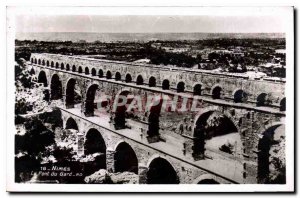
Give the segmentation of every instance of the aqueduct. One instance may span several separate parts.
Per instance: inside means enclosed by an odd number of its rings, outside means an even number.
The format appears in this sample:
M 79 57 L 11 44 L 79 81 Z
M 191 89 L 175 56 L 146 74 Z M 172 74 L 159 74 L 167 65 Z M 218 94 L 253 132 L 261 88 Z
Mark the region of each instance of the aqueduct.
M 92 59 L 79 57 L 50 54 L 32 54 L 30 67 L 37 77 L 37 81 L 45 86 L 45 100 L 62 100 L 64 105 L 58 105 L 63 122 L 63 128 L 77 130 L 78 142 L 78 153 L 85 154 L 101 152 L 106 163 L 98 166 L 112 172 L 133 172 L 139 175 L 139 183 L 168 183 L 172 184 L 181 183 L 197 183 L 202 184 L 213 183 L 263 183 L 272 170 L 269 166 L 269 159 L 273 144 L 278 139 L 284 137 L 285 105 L 284 91 L 286 83 L 263 80 L 251 80 L 244 77 L 222 74 L 216 74 L 209 72 L 149 65 L 141 65 L 124 62 Z M 118 107 L 117 111 L 112 111 L 112 103 L 119 100 L 120 96 L 125 96 L 130 102 L 136 96 L 148 96 L 153 95 L 161 97 L 197 99 L 201 105 L 201 110 L 197 112 L 160 111 L 160 105 L 150 108 L 147 112 L 134 109 L 130 112 L 126 111 L 126 105 Z M 103 109 L 95 108 L 95 104 L 101 104 Z M 109 100 L 101 96 L 112 96 Z

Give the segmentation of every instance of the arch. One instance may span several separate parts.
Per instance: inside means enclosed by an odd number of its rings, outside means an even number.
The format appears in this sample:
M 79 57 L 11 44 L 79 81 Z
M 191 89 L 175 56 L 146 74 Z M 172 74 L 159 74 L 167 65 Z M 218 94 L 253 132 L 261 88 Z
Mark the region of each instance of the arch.
M 56 62 L 55 68 L 59 68 L 59 64 L 60 63 Z
M 102 78 L 104 74 L 103 70 L 101 69 L 99 69 L 98 74 L 99 77 Z
M 86 168 L 86 175 L 89 175 L 99 170 L 100 169 L 106 169 L 106 147 L 107 149 L 106 143 L 103 137 L 100 132 L 96 129 L 94 128 L 92 128 L 88 130 L 85 137 L 84 146 L 84 153 L 85 155 L 89 155 L 93 154 L 94 158 L 94 160 L 92 164 L 91 163 L 87 170 Z
M 85 67 L 85 74 L 88 75 L 89 75 L 89 68 L 87 67 Z
M 72 78 L 68 80 L 66 86 L 66 101 L 65 99 L 66 105 L 65 103 L 66 108 L 74 108 L 74 105 L 78 103 L 81 103 L 82 98 L 80 93 L 77 92 L 79 91 L 75 89 L 77 83 L 75 79 Z
M 213 109 L 204 110 L 195 117 L 194 129 L 193 138 L 194 136 L 193 149 L 193 156 L 195 160 L 203 159 L 206 150 L 208 149 L 212 152 L 220 152 L 225 153 L 231 155 L 242 157 L 242 144 L 241 139 L 239 133 L 239 129 L 236 124 L 236 123 L 230 115 L 226 113 L 223 113 L 217 110 Z
M 152 76 L 149 78 L 149 87 L 156 87 L 156 78 Z
M 82 73 L 82 71 L 83 71 L 81 66 L 79 66 L 78 71 L 78 73 Z
M 147 184 L 179 184 L 179 179 L 175 170 L 171 164 L 165 159 L 160 157 L 156 157 L 158 158 L 154 158 L 150 163 L 148 167 L 147 176 Z
M 41 65 L 41 61 L 42 60 L 38 59 L 38 64 Z
M 136 84 L 139 85 L 143 85 L 144 83 L 144 81 L 142 75 L 138 75 L 136 80 Z
M 94 116 L 94 108 L 95 108 L 94 104 L 95 96 L 96 92 L 99 87 L 97 84 L 92 84 L 88 89 L 86 93 L 85 110 L 85 116 L 89 117 L 90 116 Z
M 74 64 L 72 67 L 72 72 L 76 72 L 76 66 Z
M 34 62 L 36 63 L 34 64 L 37 64 L 37 60 L 36 57 Z
M 235 91 L 233 95 L 234 99 L 234 102 L 237 103 L 242 103 L 246 102 L 248 98 L 248 94 L 244 91 L 241 89 L 239 89 Z
M 41 70 L 38 76 L 38 83 L 43 83 L 44 88 L 45 87 L 48 87 L 48 82 L 45 71 L 42 70 L 42 72 Z M 45 89 L 43 90 L 44 98 L 42 98 L 46 101 L 49 101 L 50 97 L 50 94 L 48 89 Z
M 114 125 L 116 130 L 122 129 L 126 128 L 126 118 L 128 118 L 127 105 L 128 104 L 130 104 L 133 99 L 133 97 L 132 93 L 128 90 L 122 90 L 118 93 L 120 94 L 117 94 L 115 99 L 113 105 L 121 104 L 123 105 L 119 105 L 113 108 L 115 110 L 114 115 Z M 126 100 L 124 103 L 123 100 Z
M 280 102 L 280 111 L 286 111 L 286 98 L 284 97 Z
M 118 81 L 122 80 L 121 79 L 121 75 L 120 72 L 116 72 L 115 76 L 115 80 Z
M 34 64 L 34 59 L 33 58 L 30 59 L 32 64 L 33 62 Z
M 38 78 L 38 83 L 43 83 L 44 87 L 47 87 L 48 86 L 48 82 L 45 71 L 41 70 L 39 73 Z
M 61 70 L 64 70 L 64 63 L 61 63 Z
M 115 172 L 132 172 L 136 174 L 138 174 L 138 160 L 134 150 L 132 148 L 129 144 L 125 142 L 122 142 L 118 144 L 115 150 L 114 160 L 115 164 L 114 163 L 115 168 Z
M 107 79 L 111 79 L 112 77 L 112 75 L 110 71 L 108 70 L 106 73 L 106 77 Z
M 180 81 L 177 85 L 177 92 L 179 93 L 184 92 L 185 88 L 185 83 L 181 81 L 181 83 Z
M 257 163 L 258 163 L 257 172 L 258 183 L 268 183 L 283 184 L 286 182 L 285 173 L 285 162 L 285 153 L 284 149 L 285 133 L 285 128 L 284 130 L 285 125 L 281 123 L 275 123 L 272 125 L 266 126 L 266 127 L 261 134 L 261 138 L 259 139 L 257 148 L 258 152 Z M 274 161 L 271 159 L 275 156 L 276 160 Z M 283 149 L 283 154 L 279 151 Z M 272 175 L 272 178 L 269 176 Z
M 84 149 L 84 153 L 85 155 L 92 154 L 100 152 L 101 153 L 106 153 L 106 144 L 104 139 L 100 132 L 96 129 L 94 128 L 92 128 L 88 130 L 85 137 Z
M 198 96 L 202 95 L 202 84 L 195 84 L 193 88 L 193 94 Z
M 162 89 L 165 90 L 169 90 L 170 88 L 170 84 L 169 80 L 165 79 L 164 79 L 162 83 Z
M 78 125 L 75 120 L 71 117 L 69 117 L 66 123 L 65 129 L 73 129 L 78 131 L 79 130 Z
M 131 83 L 132 81 L 132 79 L 131 74 L 126 74 L 125 79 L 126 84 L 127 83 Z
M 211 95 L 212 93 L 212 98 L 215 99 L 221 99 L 223 94 L 222 91 L 223 93 L 222 87 L 218 85 L 217 85 L 213 87 L 212 90 Z
M 261 106 L 269 106 L 273 103 L 272 102 L 270 98 L 270 94 L 264 93 L 262 93 L 258 95 L 257 99 L 256 104 L 258 107 Z
M 47 60 L 46 65 L 47 66 L 49 66 L 50 62 L 49 64 L 49 60 Z
M 54 67 L 54 63 L 55 62 L 51 61 L 51 67 Z
M 70 69 L 70 65 L 68 63 L 66 66 L 66 71 L 69 71 Z
M 219 184 L 221 183 L 217 177 L 210 174 L 204 174 L 195 179 L 193 183 L 196 184 Z
M 96 72 L 97 73 L 95 68 L 92 68 L 91 72 L 92 76 L 96 76 Z
M 42 60 L 42 65 L 45 66 L 45 60 Z
M 58 75 L 56 74 L 54 74 L 51 79 L 51 99 L 54 100 L 62 99 L 62 84 Z
M 28 72 L 32 75 L 35 75 L 35 71 L 34 68 L 31 68 L 30 72 Z

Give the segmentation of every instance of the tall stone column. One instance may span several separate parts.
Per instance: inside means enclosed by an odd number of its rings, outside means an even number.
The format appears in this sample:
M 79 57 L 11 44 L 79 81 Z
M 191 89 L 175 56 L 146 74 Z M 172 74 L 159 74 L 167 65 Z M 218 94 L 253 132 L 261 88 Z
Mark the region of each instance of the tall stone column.
M 147 184 L 147 176 L 148 168 L 147 166 L 143 164 L 139 164 L 138 171 L 138 183 L 141 184 Z
M 114 163 L 115 162 L 114 157 L 115 152 L 112 148 L 108 148 L 106 151 L 106 165 L 107 171 L 112 173 L 115 172 L 115 168 Z

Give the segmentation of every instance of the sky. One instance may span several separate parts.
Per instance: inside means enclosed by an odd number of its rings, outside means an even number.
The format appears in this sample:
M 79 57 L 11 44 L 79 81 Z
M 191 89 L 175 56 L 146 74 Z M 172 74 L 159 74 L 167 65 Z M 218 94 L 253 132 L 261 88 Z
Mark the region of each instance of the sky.
M 127 16 L 112 16 L 90 15 L 26 15 L 18 15 L 16 18 L 16 32 L 22 33 L 33 32 L 87 32 L 110 33 L 158 33 L 175 32 L 186 33 L 195 32 L 218 33 L 278 33 L 285 32 L 285 22 L 282 18 L 274 16 L 191 16 Z

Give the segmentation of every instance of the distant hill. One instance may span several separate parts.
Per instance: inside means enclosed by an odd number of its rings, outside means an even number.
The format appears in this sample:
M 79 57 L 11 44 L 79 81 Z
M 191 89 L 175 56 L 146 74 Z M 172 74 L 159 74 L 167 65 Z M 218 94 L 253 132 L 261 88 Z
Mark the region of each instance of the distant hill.
M 206 39 L 229 38 L 264 38 L 285 38 L 285 33 L 93 33 L 85 32 L 87 33 L 77 32 L 45 32 L 43 33 L 16 33 L 16 39 L 21 40 L 27 40 L 50 41 L 69 41 L 76 42 L 81 41 L 92 42 L 96 41 L 105 42 L 128 41 L 134 41 L 145 42 L 153 40 L 199 40 Z

